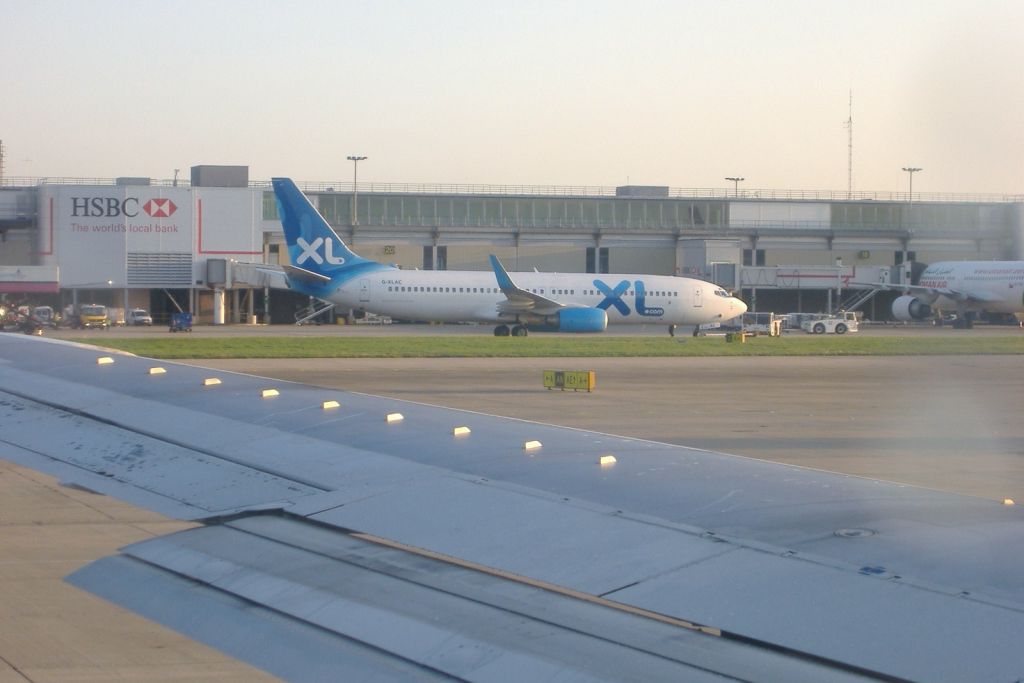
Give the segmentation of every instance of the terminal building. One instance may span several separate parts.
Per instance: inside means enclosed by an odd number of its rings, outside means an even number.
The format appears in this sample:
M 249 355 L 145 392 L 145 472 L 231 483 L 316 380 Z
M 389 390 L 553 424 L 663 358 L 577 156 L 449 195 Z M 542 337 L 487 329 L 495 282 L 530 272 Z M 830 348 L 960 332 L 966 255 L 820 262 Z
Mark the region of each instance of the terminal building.
M 672 274 L 709 280 L 740 294 L 752 310 L 819 311 L 843 308 L 859 282 L 909 282 L 928 263 L 941 260 L 1024 260 L 1024 195 L 976 195 L 669 188 L 662 186 L 599 187 L 298 183 L 341 237 L 361 256 L 407 268 L 489 270 L 487 255 L 496 253 L 510 271 L 539 270 L 567 272 Z M 251 181 L 245 166 L 194 166 L 188 182 L 129 177 L 106 180 L 56 179 L 5 179 L 0 186 L 0 297 L 63 308 L 90 301 L 121 309 L 148 308 L 160 322 L 177 310 L 191 311 L 199 322 L 292 322 L 310 302 L 286 290 L 279 266 L 287 256 L 270 181 Z M 890 315 L 885 295 L 862 304 L 867 318 L 884 319 Z

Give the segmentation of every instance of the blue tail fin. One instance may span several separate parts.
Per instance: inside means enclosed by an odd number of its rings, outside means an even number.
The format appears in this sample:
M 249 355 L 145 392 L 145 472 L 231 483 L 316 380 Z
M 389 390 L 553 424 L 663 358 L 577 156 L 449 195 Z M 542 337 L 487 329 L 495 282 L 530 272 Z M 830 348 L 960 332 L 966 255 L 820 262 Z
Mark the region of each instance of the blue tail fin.
M 272 183 L 275 194 L 279 216 L 284 230 L 291 266 L 297 271 L 312 273 L 312 277 L 334 280 L 340 275 L 359 266 L 376 265 L 373 261 L 360 257 L 350 250 L 290 178 L 273 178 Z

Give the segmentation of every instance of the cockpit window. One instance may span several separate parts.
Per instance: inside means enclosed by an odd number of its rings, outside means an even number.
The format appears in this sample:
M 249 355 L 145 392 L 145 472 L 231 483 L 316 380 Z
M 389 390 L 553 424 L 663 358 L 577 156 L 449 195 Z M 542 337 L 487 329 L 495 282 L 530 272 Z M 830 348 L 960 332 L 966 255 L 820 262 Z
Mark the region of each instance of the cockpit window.
M 713 293 L 717 296 L 723 297 L 727 297 L 726 298 L 730 296 L 728 292 L 723 289 L 716 289 Z

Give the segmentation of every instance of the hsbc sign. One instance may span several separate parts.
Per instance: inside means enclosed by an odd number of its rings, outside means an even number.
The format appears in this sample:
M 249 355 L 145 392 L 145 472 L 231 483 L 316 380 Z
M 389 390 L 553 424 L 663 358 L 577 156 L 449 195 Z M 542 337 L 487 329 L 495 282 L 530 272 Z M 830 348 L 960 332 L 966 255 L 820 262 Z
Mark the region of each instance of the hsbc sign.
M 140 210 L 138 198 L 130 197 L 122 199 L 114 197 L 71 197 L 72 210 L 71 217 L 123 217 L 133 218 L 139 215 Z M 141 207 L 141 211 L 153 218 L 165 218 L 170 217 L 177 211 L 177 207 L 171 199 L 161 198 L 147 200 Z

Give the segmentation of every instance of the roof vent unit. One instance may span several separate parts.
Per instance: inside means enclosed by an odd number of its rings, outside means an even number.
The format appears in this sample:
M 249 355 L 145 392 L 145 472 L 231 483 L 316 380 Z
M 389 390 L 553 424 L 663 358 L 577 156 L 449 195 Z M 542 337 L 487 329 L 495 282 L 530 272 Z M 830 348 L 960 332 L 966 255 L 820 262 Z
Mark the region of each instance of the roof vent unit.
M 616 197 L 651 198 L 669 198 L 669 186 L 650 186 L 628 185 L 626 186 L 620 186 L 616 187 Z
M 197 165 L 191 167 L 191 186 L 196 187 L 220 187 L 243 188 L 248 187 L 248 166 Z

